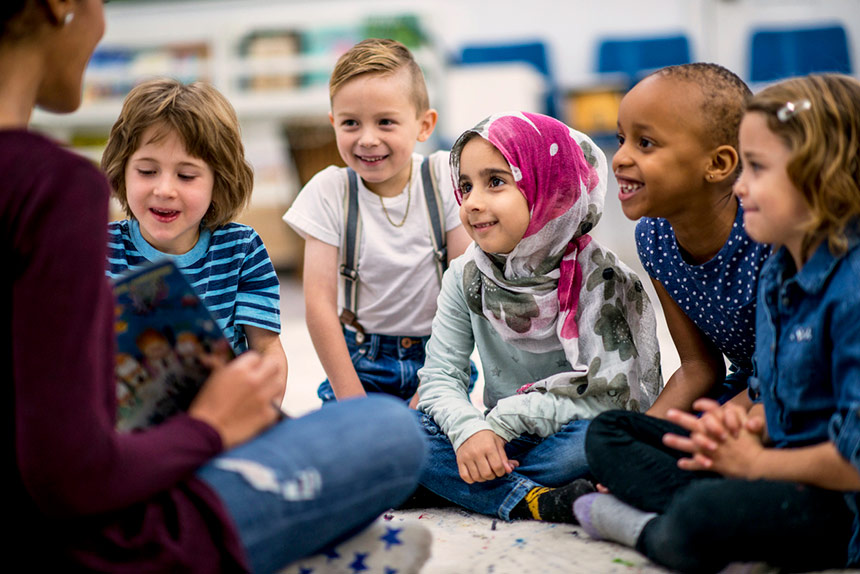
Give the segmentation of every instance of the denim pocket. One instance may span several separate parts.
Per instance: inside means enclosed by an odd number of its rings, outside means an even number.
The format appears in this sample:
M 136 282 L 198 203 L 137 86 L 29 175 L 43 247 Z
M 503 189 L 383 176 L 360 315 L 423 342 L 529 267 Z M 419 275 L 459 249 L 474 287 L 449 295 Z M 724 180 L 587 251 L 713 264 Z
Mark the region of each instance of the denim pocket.
M 360 361 L 365 358 L 368 350 L 366 347 L 360 346 L 350 350 L 350 359 L 354 365 Z
M 354 364 L 368 353 L 371 343 L 367 342 L 360 344 L 356 343 L 353 338 L 347 337 L 346 340 L 347 347 L 351 360 Z

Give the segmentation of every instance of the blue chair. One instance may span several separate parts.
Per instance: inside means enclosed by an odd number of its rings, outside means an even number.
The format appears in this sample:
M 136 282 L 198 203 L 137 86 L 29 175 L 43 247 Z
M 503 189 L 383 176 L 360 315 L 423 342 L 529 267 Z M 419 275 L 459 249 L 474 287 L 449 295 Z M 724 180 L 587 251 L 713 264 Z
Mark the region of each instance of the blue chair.
M 556 90 L 557 90 L 545 43 L 541 41 L 534 41 L 514 44 L 473 45 L 462 47 L 457 63 L 461 65 L 507 62 L 524 62 L 532 65 L 546 78 L 547 86 L 545 113 L 550 116 L 557 117 Z
M 691 62 L 691 52 L 687 35 L 680 34 L 670 36 L 637 38 L 633 39 L 619 39 L 607 38 L 600 41 L 598 51 L 597 71 L 601 74 L 620 74 L 626 77 L 628 85 L 636 83 L 641 77 L 654 70 L 671 65 L 685 64 Z
M 844 28 L 839 24 L 828 26 L 792 29 L 759 29 L 752 34 L 750 53 L 750 82 L 769 82 L 789 77 L 818 72 L 836 72 L 852 74 L 847 35 Z

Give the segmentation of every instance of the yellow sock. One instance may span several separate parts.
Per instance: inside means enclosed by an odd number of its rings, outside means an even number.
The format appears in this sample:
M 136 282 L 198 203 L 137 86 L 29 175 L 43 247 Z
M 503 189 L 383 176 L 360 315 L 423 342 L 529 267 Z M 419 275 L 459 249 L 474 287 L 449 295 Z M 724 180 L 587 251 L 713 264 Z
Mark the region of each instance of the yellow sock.
M 539 511 L 539 496 L 553 489 L 547 487 L 535 487 L 528 492 L 524 498 L 527 504 L 533 519 L 540 520 L 541 518 Z
M 567 485 L 555 488 L 540 486 L 532 487 L 508 514 L 511 520 L 530 519 L 553 522 L 576 523 L 572 507 L 573 502 L 580 496 L 594 491 L 594 485 L 586 479 L 577 479 Z

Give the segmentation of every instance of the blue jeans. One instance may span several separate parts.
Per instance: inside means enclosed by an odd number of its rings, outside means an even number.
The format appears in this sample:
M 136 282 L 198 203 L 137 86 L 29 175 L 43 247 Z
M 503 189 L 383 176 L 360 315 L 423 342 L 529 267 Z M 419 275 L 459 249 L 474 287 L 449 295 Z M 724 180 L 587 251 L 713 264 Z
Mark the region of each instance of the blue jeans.
M 287 419 L 254 439 L 215 458 L 197 472 L 217 492 L 233 519 L 253 572 L 273 572 L 298 559 L 312 554 L 357 532 L 386 510 L 402 503 L 415 489 L 425 453 L 423 437 L 409 409 L 401 402 L 387 397 L 377 396 L 338 403 L 296 419 Z
M 344 335 L 352 362 L 364 389 L 368 393 L 384 393 L 409 401 L 415 393 L 419 384 L 418 371 L 425 363 L 425 347 L 430 336 L 419 337 L 367 334 L 364 341 L 358 344 L 355 331 L 344 329 Z M 318 388 L 317 395 L 325 404 L 337 400 L 330 382 L 327 378 Z M 477 368 L 472 362 L 470 392 L 477 378 Z
M 510 512 L 532 488 L 540 486 L 560 487 L 588 474 L 584 442 L 589 420 L 575 420 L 566 424 L 556 433 L 543 439 L 533 435 L 522 435 L 506 444 L 505 449 L 508 458 L 519 461 L 519 467 L 513 472 L 503 477 L 484 482 L 468 484 L 460 477 L 455 451 L 452 444 L 445 434 L 429 415 L 416 412 L 423 426 L 428 439 L 428 453 L 427 460 L 419 481 L 422 486 L 440 496 L 462 507 L 483 514 L 510 520 Z

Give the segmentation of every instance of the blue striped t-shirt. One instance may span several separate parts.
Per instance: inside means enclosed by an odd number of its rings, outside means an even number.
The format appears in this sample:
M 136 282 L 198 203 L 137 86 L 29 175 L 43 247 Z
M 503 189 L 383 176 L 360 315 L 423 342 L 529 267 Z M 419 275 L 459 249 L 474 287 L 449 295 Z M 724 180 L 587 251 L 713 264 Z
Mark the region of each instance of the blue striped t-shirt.
M 229 223 L 212 232 L 202 229 L 197 244 L 187 253 L 179 255 L 166 254 L 153 248 L 141 235 L 138 220 L 111 221 L 108 226 L 108 256 L 106 274 L 112 280 L 129 271 L 140 268 L 150 261 L 171 258 L 184 273 L 205 303 L 237 353 L 247 350 L 248 342 L 242 325 L 250 325 L 280 333 L 279 282 L 262 240 L 251 227 L 236 223 Z

